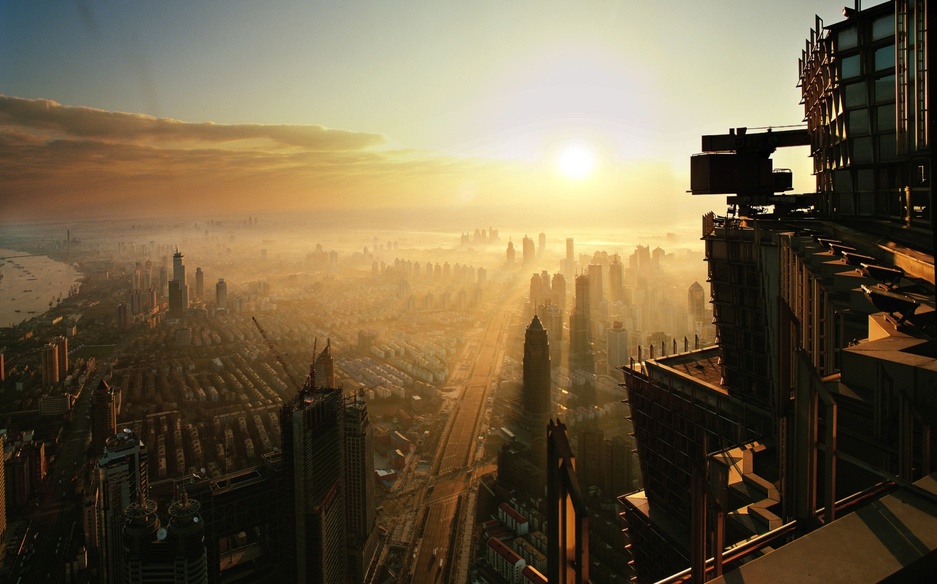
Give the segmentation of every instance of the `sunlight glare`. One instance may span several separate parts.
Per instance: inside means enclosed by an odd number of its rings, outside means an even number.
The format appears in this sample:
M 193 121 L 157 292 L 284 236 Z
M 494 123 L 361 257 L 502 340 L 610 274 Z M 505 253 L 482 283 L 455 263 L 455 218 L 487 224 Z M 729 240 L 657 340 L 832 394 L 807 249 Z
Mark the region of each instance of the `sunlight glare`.
M 579 143 L 575 143 L 566 146 L 562 149 L 557 158 L 557 163 L 560 173 L 567 178 L 574 180 L 581 180 L 587 177 L 595 167 L 596 161 L 593 151 L 588 147 Z

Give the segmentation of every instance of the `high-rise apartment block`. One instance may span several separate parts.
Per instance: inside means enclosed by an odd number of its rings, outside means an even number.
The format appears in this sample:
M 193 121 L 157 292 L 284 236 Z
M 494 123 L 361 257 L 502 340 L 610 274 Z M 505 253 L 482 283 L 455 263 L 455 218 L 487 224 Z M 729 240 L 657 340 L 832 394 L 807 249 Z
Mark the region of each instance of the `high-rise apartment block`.
M 227 311 L 228 303 L 227 286 L 223 278 L 218 280 L 216 287 L 216 311 L 222 312 Z
M 937 568 L 933 559 L 937 543 L 925 536 L 937 530 L 934 426 L 937 404 L 930 387 L 937 382 L 930 365 L 936 357 L 934 315 L 934 94 L 926 62 L 932 62 L 934 15 L 927 2 L 891 1 L 863 10 L 846 8 L 846 20 L 825 26 L 818 17 L 799 63 L 807 129 L 751 132 L 743 128 L 703 138 L 703 153 L 691 159 L 691 189 L 694 194 L 729 194 L 734 213 L 704 216 L 703 228 L 717 346 L 651 360 L 624 371 L 645 490 L 621 497 L 638 582 L 656 581 L 686 567 L 697 582 L 738 568 L 737 580 L 798 580 L 808 568 L 816 578 L 843 577 L 845 568 L 865 581 L 911 581 Z M 816 193 L 790 196 L 791 173 L 773 170 L 770 155 L 779 147 L 808 146 L 817 178 Z M 916 546 L 898 548 L 877 525 L 886 525 Z M 699 312 L 699 291 L 690 288 L 690 313 Z

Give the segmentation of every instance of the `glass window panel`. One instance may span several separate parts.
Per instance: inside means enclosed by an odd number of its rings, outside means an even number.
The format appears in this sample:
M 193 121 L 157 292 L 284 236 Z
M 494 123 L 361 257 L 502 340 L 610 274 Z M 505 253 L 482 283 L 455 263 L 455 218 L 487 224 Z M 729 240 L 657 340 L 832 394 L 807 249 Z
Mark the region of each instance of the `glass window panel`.
M 849 170 L 838 170 L 834 172 L 834 191 L 841 193 L 848 192 L 852 192 L 852 185 L 851 174 Z
M 852 150 L 853 162 L 857 164 L 872 162 L 872 140 L 870 136 L 852 139 Z
M 894 15 L 886 15 L 875 20 L 872 25 L 872 40 L 879 40 L 890 36 L 894 34 Z
M 845 107 L 853 107 L 866 105 L 867 94 L 865 83 L 854 83 L 845 86 L 843 102 Z
M 889 75 L 875 79 L 874 86 L 875 103 L 880 103 L 890 101 L 894 101 L 896 98 L 896 79 L 895 75 Z
M 896 108 L 895 104 L 889 104 L 887 105 L 876 107 L 876 128 L 877 132 L 895 131 L 896 125 Z
M 867 109 L 852 110 L 848 114 L 848 127 L 847 131 L 849 135 L 853 136 L 869 134 L 870 130 L 869 117 Z
M 837 37 L 837 47 L 839 50 L 853 48 L 857 46 L 858 38 L 856 26 L 851 27 L 840 31 Z
M 875 174 L 873 169 L 860 169 L 857 174 L 857 190 L 860 192 L 870 192 L 875 190 Z
M 878 159 L 881 161 L 889 161 L 897 159 L 897 151 L 896 134 L 884 134 L 877 137 L 878 145 Z
M 861 66 L 860 55 L 854 55 L 841 60 L 841 76 L 845 79 L 858 76 L 861 72 Z
M 874 54 L 874 65 L 876 71 L 881 71 L 895 66 L 895 48 L 893 44 L 876 50 Z

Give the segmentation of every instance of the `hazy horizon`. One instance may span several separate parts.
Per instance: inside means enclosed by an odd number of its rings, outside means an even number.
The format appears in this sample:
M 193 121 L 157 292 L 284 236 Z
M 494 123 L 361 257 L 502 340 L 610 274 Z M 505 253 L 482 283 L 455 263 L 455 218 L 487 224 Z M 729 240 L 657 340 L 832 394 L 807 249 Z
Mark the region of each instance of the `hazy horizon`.
M 784 126 L 803 122 L 796 76 L 797 55 L 814 22 L 804 15 L 818 9 L 828 16 L 838 13 L 839 3 L 798 1 L 804 9 L 725 0 L 715 7 L 683 2 L 671 10 L 600 0 L 584 6 L 517 4 L 440 5 L 412 0 L 393 7 L 374 2 L 354 7 L 288 2 L 267 10 L 248 3 L 226 3 L 223 11 L 185 3 L 108 5 L 91 2 L 56 10 L 32 3 L 5 3 L 0 15 L 0 182 L 3 186 L 1 222 L 173 216 L 188 219 L 215 213 L 276 213 L 300 211 L 386 211 L 468 214 L 489 209 L 511 214 L 506 203 L 526 210 L 534 222 L 551 217 L 574 221 L 637 222 L 662 228 L 695 220 L 702 212 L 723 206 L 721 199 L 687 196 L 689 157 L 699 151 L 700 134 L 724 133 L 731 127 Z M 797 193 L 814 190 L 806 148 L 776 153 L 774 166 L 793 168 Z M 759 31 L 771 21 L 774 43 L 765 43 Z

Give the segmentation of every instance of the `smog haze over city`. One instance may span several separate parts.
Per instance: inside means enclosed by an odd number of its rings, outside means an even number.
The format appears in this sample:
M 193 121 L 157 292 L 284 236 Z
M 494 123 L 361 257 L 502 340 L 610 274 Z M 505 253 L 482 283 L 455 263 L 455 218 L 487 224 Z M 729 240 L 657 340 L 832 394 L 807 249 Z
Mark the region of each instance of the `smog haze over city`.
M 366 496 L 342 479 L 344 502 L 369 511 L 346 514 L 344 540 L 360 551 L 346 566 L 349 582 L 497 582 L 480 534 L 522 512 L 536 528 L 543 497 L 523 459 L 539 460 L 542 427 L 529 423 L 528 344 L 545 328 L 550 350 L 545 366 L 550 418 L 565 422 L 577 450 L 591 431 L 621 453 L 634 448 L 619 368 L 640 355 L 667 354 L 714 343 L 700 224 L 704 212 L 725 213 L 725 198 L 689 195 L 689 161 L 704 134 L 802 124 L 796 62 L 815 13 L 834 18 L 843 4 L 830 1 L 520 2 L 81 1 L 62 3 L 0 0 L 0 406 L 7 477 L 29 476 L 7 492 L 2 577 L 12 582 L 113 582 L 120 525 L 153 501 L 171 540 L 178 511 L 199 502 L 205 526 L 204 582 L 298 577 L 273 519 L 224 532 L 213 525 L 214 500 L 238 484 L 278 484 L 293 450 L 282 441 L 290 410 L 327 381 L 341 389 L 348 433 L 352 410 L 365 412 L 368 462 L 352 461 L 346 432 L 344 468 L 365 465 Z M 621 537 L 614 497 L 641 486 L 637 461 L 618 477 L 596 477 L 595 541 Z M 101 498 L 110 475 L 129 447 L 146 449 L 136 479 L 115 501 Z M 774 166 L 793 169 L 795 193 L 815 190 L 807 148 L 789 148 L 774 155 Z M 594 553 L 593 582 L 625 582 L 624 545 Z M 313 384 L 309 371 L 317 354 L 328 361 Z M 536 566 L 538 541 L 531 535 L 526 562 Z

